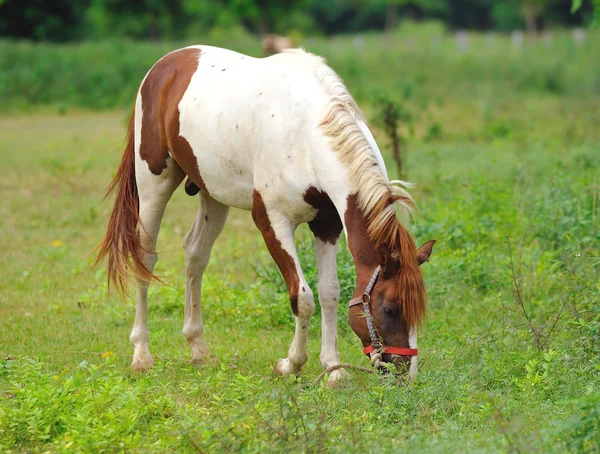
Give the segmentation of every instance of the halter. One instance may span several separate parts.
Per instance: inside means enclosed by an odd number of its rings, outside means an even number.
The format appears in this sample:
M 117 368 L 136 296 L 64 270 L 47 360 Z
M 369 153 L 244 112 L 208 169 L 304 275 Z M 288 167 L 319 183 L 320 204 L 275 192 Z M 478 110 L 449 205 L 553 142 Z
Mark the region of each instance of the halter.
M 362 303 L 369 334 L 371 338 L 371 344 L 363 349 L 363 351 L 366 355 L 370 355 L 373 353 L 380 355 L 384 353 L 407 356 L 418 356 L 418 349 L 414 348 L 389 347 L 382 344 L 376 334 L 370 309 L 371 294 L 378 277 L 381 271 L 381 266 L 377 266 L 361 298 L 354 298 L 350 300 L 349 307 L 352 307 Z

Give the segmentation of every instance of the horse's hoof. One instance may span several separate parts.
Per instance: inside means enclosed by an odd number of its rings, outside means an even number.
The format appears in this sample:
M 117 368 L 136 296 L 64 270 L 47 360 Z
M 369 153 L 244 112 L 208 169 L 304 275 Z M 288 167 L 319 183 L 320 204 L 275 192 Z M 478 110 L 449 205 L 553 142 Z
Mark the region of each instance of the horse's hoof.
M 338 369 L 331 372 L 328 379 L 326 383 L 327 388 L 332 389 L 336 389 L 344 387 L 348 383 L 350 379 L 350 375 L 346 370 L 342 369 Z
M 191 361 L 191 363 L 197 366 L 208 365 L 214 365 L 218 364 L 218 361 L 216 356 L 212 354 L 207 350 L 201 356 L 197 355 L 193 355 Z
M 131 367 L 132 372 L 139 373 L 144 372 L 154 367 L 154 362 L 152 358 L 148 355 L 149 356 L 134 357 L 130 367 Z
M 275 367 L 274 372 L 281 376 L 285 376 L 295 374 L 298 372 L 298 369 L 290 362 L 288 358 L 282 358 L 284 359 L 279 359 Z
M 201 358 L 210 354 L 210 351 L 204 340 L 203 336 L 197 336 L 193 338 L 186 338 L 186 339 L 191 350 L 192 356 L 194 358 Z

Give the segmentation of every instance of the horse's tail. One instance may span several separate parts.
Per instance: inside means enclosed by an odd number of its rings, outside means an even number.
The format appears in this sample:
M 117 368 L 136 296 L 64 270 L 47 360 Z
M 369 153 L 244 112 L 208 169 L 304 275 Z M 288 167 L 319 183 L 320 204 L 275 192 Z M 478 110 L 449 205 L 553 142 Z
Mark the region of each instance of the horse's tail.
M 116 174 L 106 191 L 105 199 L 112 193 L 116 191 L 115 203 L 110 218 L 106 234 L 103 240 L 98 246 L 98 254 L 95 260 L 95 266 L 108 255 L 108 287 L 113 284 L 121 295 L 126 294 L 126 284 L 131 273 L 145 280 L 151 281 L 158 278 L 146 268 L 142 261 L 142 249 L 138 230 L 139 220 L 139 199 L 135 171 L 134 126 L 135 108 L 128 127 L 125 151 Z

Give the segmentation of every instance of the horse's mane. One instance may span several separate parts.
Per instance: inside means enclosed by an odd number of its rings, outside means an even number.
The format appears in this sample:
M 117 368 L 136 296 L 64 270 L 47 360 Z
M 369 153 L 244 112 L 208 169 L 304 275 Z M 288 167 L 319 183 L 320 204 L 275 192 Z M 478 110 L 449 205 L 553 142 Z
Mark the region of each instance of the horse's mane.
M 309 57 L 314 66 L 314 72 L 320 84 L 329 97 L 329 106 L 320 126 L 329 139 L 341 162 L 347 167 L 351 184 L 357 194 L 358 204 L 366 219 L 368 236 L 378 249 L 384 249 L 390 253 L 395 260 L 399 259 L 400 265 L 398 275 L 397 293 L 402 305 L 404 318 L 409 327 L 416 327 L 422 320 L 425 313 L 425 289 L 417 258 L 417 249 L 413 239 L 405 227 L 398 221 L 396 208 L 399 208 L 403 219 L 408 220 L 410 214 L 416 209 L 413 199 L 405 189 L 409 184 L 399 180 L 388 182 L 380 167 L 376 155 L 357 122 L 361 121 L 367 123 L 355 101 L 340 78 L 326 63 L 324 59 L 300 50 L 288 51 Z

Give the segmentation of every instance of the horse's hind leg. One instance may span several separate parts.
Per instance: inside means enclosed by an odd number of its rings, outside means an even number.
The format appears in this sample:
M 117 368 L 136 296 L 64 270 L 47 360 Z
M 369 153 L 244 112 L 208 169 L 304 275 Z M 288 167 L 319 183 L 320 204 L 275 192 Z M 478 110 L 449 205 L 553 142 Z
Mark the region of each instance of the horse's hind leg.
M 199 197 L 200 205 L 192 227 L 184 239 L 186 278 L 186 295 L 185 316 L 183 330 L 184 335 L 191 349 L 193 362 L 202 362 L 209 352 L 204 339 L 201 309 L 201 286 L 203 274 L 208 264 L 213 245 L 224 226 L 229 212 L 229 207 L 218 202 L 201 192 Z
M 139 233 L 142 261 L 147 270 L 152 273 L 158 258 L 156 251 L 156 242 L 162 220 L 167 203 L 175 190 L 183 180 L 184 174 L 170 156 L 167 160 L 167 166 L 160 175 L 156 175 L 151 172 L 145 162 L 138 160 L 136 164 L 136 178 L 139 196 L 139 216 L 140 220 Z M 148 345 L 149 337 L 147 322 L 147 303 L 149 282 L 136 276 L 137 287 L 135 321 L 129 338 L 134 351 L 131 367 L 132 371 L 142 371 L 151 368 L 154 364 L 150 354 Z

